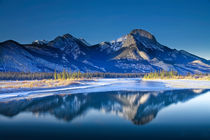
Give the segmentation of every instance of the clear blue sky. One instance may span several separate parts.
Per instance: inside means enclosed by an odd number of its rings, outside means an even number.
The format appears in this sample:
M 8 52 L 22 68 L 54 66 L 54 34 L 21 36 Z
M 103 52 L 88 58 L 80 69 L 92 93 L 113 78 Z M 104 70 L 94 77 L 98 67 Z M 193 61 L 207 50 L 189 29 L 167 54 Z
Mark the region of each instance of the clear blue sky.
M 144 29 L 154 34 L 159 42 L 171 48 L 183 49 L 200 56 L 210 59 L 210 0 L 0 0 L 0 41 L 11 39 L 15 40 L 21 43 L 29 43 L 35 40 L 51 40 L 57 36 L 69 33 L 77 37 L 80 37 L 85 39 L 92 44 L 93 44 L 103 41 L 108 41 L 113 40 L 125 34 L 129 33 L 132 29 L 139 28 Z

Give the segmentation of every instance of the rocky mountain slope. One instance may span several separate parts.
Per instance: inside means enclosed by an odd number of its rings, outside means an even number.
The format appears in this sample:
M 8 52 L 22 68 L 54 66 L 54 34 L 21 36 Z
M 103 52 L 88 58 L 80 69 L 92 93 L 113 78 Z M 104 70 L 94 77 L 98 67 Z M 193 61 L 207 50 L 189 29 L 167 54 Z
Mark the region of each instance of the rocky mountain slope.
M 110 42 L 104 42 L 94 45 L 90 45 L 83 39 L 76 38 L 69 34 L 56 37 L 53 41 L 37 40 L 29 44 L 20 44 L 14 41 L 10 40 L 0 43 L 0 71 L 37 72 L 53 72 L 54 70 L 61 71 L 64 69 L 75 71 L 79 70 L 83 72 L 138 72 L 145 73 L 164 69 L 165 71 L 173 70 L 177 71 L 181 74 L 192 73 L 210 73 L 210 62 L 207 60 L 194 55 L 182 50 L 171 49 L 159 43 L 151 33 L 141 29 L 135 29 L 128 34 Z

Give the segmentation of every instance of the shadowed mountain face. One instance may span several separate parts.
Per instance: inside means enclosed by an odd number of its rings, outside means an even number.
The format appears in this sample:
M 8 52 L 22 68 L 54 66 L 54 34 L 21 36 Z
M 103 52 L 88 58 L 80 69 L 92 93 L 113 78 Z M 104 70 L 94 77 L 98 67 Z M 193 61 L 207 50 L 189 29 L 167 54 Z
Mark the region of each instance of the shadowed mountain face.
M 57 37 L 53 40 L 48 42 L 44 40 L 40 41 L 36 40 L 31 44 L 27 44 L 23 45 L 11 40 L 0 43 L 0 71 L 13 71 L 36 72 L 53 72 L 54 70 L 61 71 L 64 69 L 79 70 L 83 72 L 138 72 L 145 73 L 157 70 L 161 70 L 163 69 L 167 71 L 172 70 L 178 71 L 180 74 L 193 73 L 210 73 L 210 63 L 209 61 L 182 50 L 171 49 L 159 43 L 152 34 L 144 30 L 139 29 L 135 29 L 125 36 L 109 42 L 102 42 L 92 46 L 83 39 L 78 39 L 69 34 Z
M 133 92 L 123 91 L 109 92 L 95 93 L 85 94 L 63 95 L 55 95 L 46 97 L 38 98 L 14 100 L 4 101 L 0 101 L 0 114 L 9 117 L 15 116 L 20 113 L 25 112 L 32 112 L 38 115 L 51 115 L 61 120 L 70 121 L 78 117 L 87 113 L 92 109 L 98 110 L 100 112 L 111 113 L 118 116 L 122 117 L 133 122 L 134 124 L 139 125 L 147 124 L 155 118 L 160 110 L 172 104 L 180 102 L 184 102 L 189 100 L 199 95 L 207 92 L 209 90 L 171 90 L 173 91 L 155 92 Z

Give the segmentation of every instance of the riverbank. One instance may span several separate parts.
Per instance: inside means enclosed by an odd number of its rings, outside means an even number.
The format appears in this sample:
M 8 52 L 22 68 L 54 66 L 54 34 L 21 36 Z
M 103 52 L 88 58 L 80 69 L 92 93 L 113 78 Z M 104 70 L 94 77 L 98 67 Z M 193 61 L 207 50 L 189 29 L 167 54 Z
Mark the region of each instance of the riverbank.
M 204 77 L 195 77 L 181 76 L 176 76 L 172 77 L 171 78 L 169 77 L 170 78 L 167 77 L 159 78 L 161 77 L 151 78 L 142 78 L 142 80 L 155 80 L 153 81 L 158 80 L 186 80 L 201 81 L 210 81 L 210 77 L 209 76 L 207 77 L 208 76 Z
M 74 84 L 79 84 L 81 80 L 82 81 L 88 80 L 91 81 L 88 79 L 72 79 L 60 80 L 47 79 L 43 80 L 33 80 L 17 81 L 0 81 L 0 90 L 5 90 L 9 89 L 7 90 L 18 89 L 33 89 L 40 88 L 38 89 L 47 88 L 55 88 L 68 86 Z
M 209 80 L 195 79 L 146 79 L 144 78 L 141 80 L 146 81 L 161 82 L 165 84 L 167 86 L 165 87 L 178 88 L 194 89 L 210 89 L 210 82 Z
M 0 91 L 17 91 L 30 90 L 43 89 L 62 88 L 68 87 L 73 85 L 75 86 L 79 86 L 84 84 L 84 83 L 88 84 L 93 81 L 96 82 L 96 86 L 99 83 L 103 85 L 107 85 L 112 84 L 120 85 L 123 83 L 125 87 L 126 82 L 128 84 L 132 83 L 137 82 L 140 80 L 144 82 L 156 82 L 164 84 L 163 85 L 159 85 L 160 90 L 164 87 L 171 88 L 195 88 L 210 89 L 210 82 L 209 80 L 189 79 L 149 79 L 141 78 L 143 79 L 137 78 L 117 78 L 105 79 L 95 78 L 93 79 L 76 79 L 56 80 L 52 80 L 54 79 L 46 80 L 35 80 L 15 81 L 0 81 Z M 138 83 L 136 86 L 137 87 L 133 87 L 134 89 L 139 88 L 143 89 L 147 86 L 145 84 L 144 87 L 138 87 Z M 101 83 L 96 81 L 102 81 L 100 80 L 104 81 Z
M 151 93 L 159 91 L 163 91 L 179 89 L 189 89 L 196 90 L 196 92 L 201 90 L 210 89 L 210 83 L 209 81 L 187 80 L 143 80 L 140 78 L 118 78 L 102 79 L 98 78 L 100 79 L 74 80 L 75 81 L 68 80 L 64 80 L 58 81 L 57 86 L 57 87 L 53 85 L 55 85 L 57 80 L 47 81 L 43 82 L 43 81 L 40 82 L 44 84 L 40 87 L 40 86 L 29 88 L 21 86 L 20 87 L 22 88 L 2 88 L 0 91 L 0 100 L 24 99 L 29 99 L 46 96 L 60 94 L 58 95 L 63 95 L 83 93 L 85 94 L 88 93 L 104 92 L 123 91 L 150 91 Z M 20 81 L 9 81 L 14 85 Z M 1 87 L 4 82 L 6 81 L 0 83 Z M 49 87 L 51 81 L 52 83 L 51 88 L 50 86 Z

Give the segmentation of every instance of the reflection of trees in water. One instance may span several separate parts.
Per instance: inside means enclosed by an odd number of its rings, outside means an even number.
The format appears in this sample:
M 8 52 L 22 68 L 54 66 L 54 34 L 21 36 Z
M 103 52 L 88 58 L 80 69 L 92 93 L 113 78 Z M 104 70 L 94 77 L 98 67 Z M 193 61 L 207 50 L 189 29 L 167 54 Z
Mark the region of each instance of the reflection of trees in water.
M 32 112 L 36 114 L 50 114 L 54 116 L 58 119 L 61 119 L 66 121 L 70 121 L 75 118 L 85 113 L 90 109 L 94 109 L 108 113 L 111 113 L 124 118 L 130 120 L 135 124 L 142 125 L 147 123 L 154 119 L 159 111 L 163 108 L 169 105 L 179 102 L 184 102 L 200 94 L 206 93 L 208 90 L 172 90 L 174 91 L 154 92 L 137 92 L 131 91 L 133 92 L 123 91 L 106 92 L 96 93 L 84 94 L 64 95 L 66 94 L 59 95 L 55 95 L 46 97 L 30 99 L 13 100 L 5 102 L 0 102 L 0 114 L 10 117 L 14 116 L 22 112 Z

